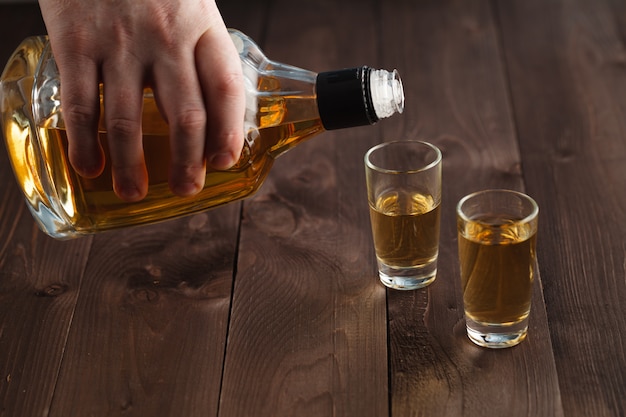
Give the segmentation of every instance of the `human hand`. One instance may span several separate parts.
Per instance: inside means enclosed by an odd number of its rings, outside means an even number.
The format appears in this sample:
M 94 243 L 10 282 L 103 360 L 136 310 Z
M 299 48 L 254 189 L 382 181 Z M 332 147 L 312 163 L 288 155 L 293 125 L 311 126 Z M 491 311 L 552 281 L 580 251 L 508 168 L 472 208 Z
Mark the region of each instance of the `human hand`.
M 152 87 L 162 116 L 169 123 L 171 157 L 169 179 L 170 189 L 179 196 L 192 196 L 203 188 L 207 164 L 214 169 L 227 169 L 237 161 L 243 145 L 243 124 L 245 101 L 240 61 L 214 0 L 39 0 L 40 6 L 62 81 L 61 97 L 69 145 L 69 159 L 75 170 L 82 176 L 95 177 L 102 173 L 104 166 L 104 155 L 97 136 L 99 113 L 99 82 L 104 84 L 105 117 L 115 193 L 125 201 L 137 201 L 146 196 L 148 185 L 148 177 L 143 155 L 141 121 L 144 86 Z

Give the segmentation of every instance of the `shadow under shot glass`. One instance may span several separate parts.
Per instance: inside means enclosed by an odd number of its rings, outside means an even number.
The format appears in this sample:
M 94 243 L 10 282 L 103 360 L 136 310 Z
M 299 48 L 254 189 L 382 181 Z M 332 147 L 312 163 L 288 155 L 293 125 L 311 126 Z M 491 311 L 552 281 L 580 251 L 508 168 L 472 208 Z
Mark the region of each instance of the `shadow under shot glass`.
M 460 268 L 467 333 L 471 341 L 478 345 L 491 348 L 503 348 L 516 345 L 526 338 L 531 304 L 531 296 L 534 277 L 536 253 L 536 235 L 538 223 L 538 207 L 535 201 L 523 193 L 507 190 L 486 190 L 468 195 L 460 200 L 456 209 Z
M 371 148 L 365 155 L 366 182 L 373 239 L 376 253 L 380 280 L 385 286 L 396 289 L 409 290 L 424 288 L 436 279 L 440 224 L 441 182 L 441 167 L 442 155 L 438 148 L 426 142 L 406 140 L 383 143 Z

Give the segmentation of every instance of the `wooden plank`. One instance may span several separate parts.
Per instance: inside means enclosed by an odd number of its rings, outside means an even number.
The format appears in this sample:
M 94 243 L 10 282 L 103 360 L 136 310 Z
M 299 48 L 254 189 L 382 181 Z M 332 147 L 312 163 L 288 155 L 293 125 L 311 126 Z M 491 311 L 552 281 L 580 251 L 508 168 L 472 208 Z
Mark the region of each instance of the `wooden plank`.
M 385 295 L 375 276 L 373 251 L 370 243 L 368 211 L 364 182 L 363 156 L 367 148 L 380 140 L 376 126 L 326 133 L 299 146 L 279 158 L 258 195 L 244 204 L 240 254 L 234 292 L 232 319 L 228 342 L 220 413 L 221 417 L 250 415 L 261 416 L 287 415 L 310 416 L 383 416 L 388 414 Z M 263 49 L 271 59 L 318 71 L 368 64 L 385 65 L 377 56 L 377 18 L 375 1 L 341 1 L 292 2 L 285 0 L 273 2 Z
M 0 193 L 2 197 L 0 201 L 0 415 L 12 417 L 46 415 L 52 398 L 68 332 L 73 319 L 75 306 L 80 290 L 82 275 L 91 244 L 91 239 L 69 242 L 60 242 L 52 240 L 39 231 L 26 205 L 13 175 L 4 144 L 4 138 L 0 136 Z M 45 33 L 37 5 L 0 5 L 0 65 L 4 66 L 12 52 L 23 39 L 29 35 Z
M 6 195 L 13 200 L 9 204 L 0 204 L 0 215 L 2 219 L 0 226 L 0 336 L 0 408 L 2 415 L 19 416 L 45 415 L 49 407 L 53 394 L 68 332 L 74 316 L 75 305 L 80 292 L 81 279 L 86 259 L 90 249 L 90 240 L 86 239 L 82 242 L 54 242 L 37 229 L 29 212 L 21 207 L 25 204 L 17 193 L 11 192 Z
M 81 242 L 56 242 L 39 231 L 15 183 L 3 145 L 1 153 L 0 182 L 3 186 L 0 204 L 0 415 L 23 416 L 44 415 L 49 407 L 54 390 L 68 332 L 74 316 L 75 305 L 80 292 L 81 279 L 87 257 L 90 250 L 91 240 L 87 238 Z
M 539 255 L 549 319 L 564 408 L 566 415 L 614 416 L 626 414 L 626 305 L 626 266 L 623 261 L 626 250 L 626 81 L 625 73 L 626 3 L 617 1 L 589 1 L 498 1 L 507 62 L 528 190 L 534 194 L 543 210 L 541 216 L 544 233 L 555 237 L 542 244 Z
M 515 416 L 558 416 L 563 414 L 542 293 L 538 280 L 535 287 L 528 339 L 517 347 L 496 351 L 475 346 L 466 338 L 458 264 L 455 213 L 456 202 L 466 193 L 487 188 L 524 189 L 520 158 L 508 96 L 506 74 L 499 45 L 497 28 L 489 1 L 405 1 L 382 3 L 383 56 L 403 62 L 400 71 L 404 74 L 407 110 L 392 134 L 386 134 L 387 125 L 383 126 L 386 138 L 399 136 L 426 139 L 441 147 L 443 154 L 443 184 L 442 223 L 438 275 L 437 280 L 427 289 L 411 292 L 388 291 L 391 389 L 391 408 L 393 416 L 441 416 L 448 415 L 481 416 L 485 414 Z
M 217 415 L 218 402 L 229 310 L 239 210 L 237 204 L 205 213 L 160 224 L 98 235 L 95 239 L 77 306 L 49 416 L 123 414 L 162 416 L 196 416 Z

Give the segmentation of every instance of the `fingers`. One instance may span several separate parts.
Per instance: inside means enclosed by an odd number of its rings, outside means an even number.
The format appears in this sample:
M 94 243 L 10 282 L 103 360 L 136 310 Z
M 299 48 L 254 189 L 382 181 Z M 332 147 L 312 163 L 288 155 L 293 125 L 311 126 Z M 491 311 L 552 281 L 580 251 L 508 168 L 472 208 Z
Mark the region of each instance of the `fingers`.
M 61 78 L 61 89 L 62 113 L 68 137 L 68 151 L 70 163 L 79 175 L 90 178 L 98 176 L 104 170 L 104 155 L 98 139 L 98 125 L 100 110 L 100 103 L 98 86 L 99 78 L 99 66 L 97 58 L 94 56 L 93 39 L 89 31 L 81 29 L 81 25 L 72 25 L 72 13 L 82 14 L 81 3 L 68 8 L 67 2 L 59 2 L 52 0 L 40 0 L 40 6 L 49 34 L 52 48 Z
M 114 191 L 122 199 L 130 202 L 142 200 L 148 192 L 148 177 L 143 154 L 141 120 L 142 122 L 143 88 L 142 69 L 140 65 L 125 61 L 103 66 L 104 101 L 105 105 L 105 119 L 107 131 L 107 138 L 111 162 Z
M 154 66 L 154 90 L 160 109 L 168 123 L 170 128 L 170 159 L 169 178 L 170 190 L 180 196 L 191 196 L 203 189 L 206 173 L 204 155 L 206 136 L 206 110 L 198 81 L 192 54 L 188 54 L 170 62 L 164 62 Z
M 155 77 L 155 92 L 161 109 L 170 127 L 171 145 L 170 187 L 175 194 L 182 196 L 190 196 L 200 191 L 204 185 L 207 164 L 212 169 L 228 169 L 238 161 L 243 145 L 243 121 L 245 109 L 245 99 L 240 61 L 226 28 L 202 35 L 196 46 L 195 55 L 184 56 L 174 61 L 175 65 L 168 65 L 162 62 L 154 67 Z
M 125 201 L 138 201 L 147 194 L 148 180 L 143 153 L 141 125 L 144 85 L 149 81 L 159 102 L 159 107 L 170 128 L 170 187 L 174 193 L 183 196 L 193 195 L 203 189 L 207 165 L 212 169 L 227 169 L 237 162 L 243 145 L 243 122 L 245 107 L 244 87 L 239 58 L 214 2 L 209 1 L 172 3 L 158 0 L 139 0 L 131 2 L 105 2 L 98 0 L 67 0 L 62 2 L 39 0 L 62 78 L 61 96 L 68 137 L 70 162 L 81 176 L 92 177 L 101 174 L 104 167 L 104 155 L 98 139 L 98 122 L 100 117 L 99 82 L 104 84 L 104 115 L 115 193 Z
M 204 33 L 200 38 L 196 47 L 196 65 L 205 103 L 207 107 L 207 138 L 205 152 L 207 163 L 215 169 L 228 169 L 237 162 L 240 156 L 244 139 L 243 124 L 245 109 L 245 95 L 241 63 L 232 41 L 225 28 L 216 28 Z
M 128 64 L 103 65 L 102 76 L 104 86 L 105 124 L 112 171 L 113 184 L 115 193 L 123 200 L 131 202 L 141 200 L 147 193 L 148 178 L 143 155 L 141 128 L 143 96 L 143 82 L 141 69 L 129 70 Z M 79 175 L 92 179 L 102 174 L 105 162 L 103 150 L 99 138 L 100 100 L 99 83 L 95 64 L 86 62 L 79 65 L 71 66 L 64 71 L 61 91 L 63 107 L 63 114 L 68 136 L 68 151 L 70 162 Z M 80 73 L 75 73 L 75 69 L 81 69 Z M 92 67 L 92 72 L 86 69 Z M 120 69 L 125 70 L 122 75 Z
M 111 174 L 113 178 L 114 189 L 118 197 L 126 201 L 137 201 L 146 196 L 148 180 L 143 155 L 141 132 L 141 120 L 143 97 L 143 68 L 125 57 L 103 60 L 92 54 L 92 48 L 81 48 L 82 44 L 91 45 L 86 41 L 81 42 L 79 37 L 75 37 L 73 50 L 68 50 L 69 41 L 59 36 L 57 49 L 53 49 L 62 79 L 61 89 L 62 111 L 68 137 L 68 154 L 71 165 L 79 175 L 89 178 L 97 177 L 103 173 L 105 161 L 104 154 L 98 133 L 102 127 L 106 127 L 112 170 Z M 99 86 L 101 79 L 104 85 L 105 126 L 99 126 L 101 104 Z
M 89 178 L 96 177 L 102 173 L 104 166 L 104 155 L 98 139 L 98 125 L 100 110 L 100 101 L 98 87 L 97 67 L 89 61 L 69 58 L 67 62 L 73 63 L 63 69 L 63 79 L 61 87 L 61 98 L 63 105 L 63 116 L 68 137 L 68 152 L 70 162 L 79 175 Z

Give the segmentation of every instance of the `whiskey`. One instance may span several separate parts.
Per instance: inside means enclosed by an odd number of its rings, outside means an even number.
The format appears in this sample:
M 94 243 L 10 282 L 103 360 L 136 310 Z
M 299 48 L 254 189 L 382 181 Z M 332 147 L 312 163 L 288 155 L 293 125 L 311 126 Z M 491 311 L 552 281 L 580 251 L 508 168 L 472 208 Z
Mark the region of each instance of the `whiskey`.
M 169 128 L 159 113 L 152 93 L 148 88 L 144 93 L 142 124 L 144 153 L 149 179 L 148 196 L 139 202 L 124 202 L 113 192 L 106 126 L 101 119 L 98 134 L 106 159 L 105 169 L 99 177 L 89 179 L 79 176 L 68 163 L 67 138 L 61 107 L 59 74 L 46 37 L 27 38 L 12 55 L 0 79 L 0 119 L 10 160 L 16 177 L 34 217 L 45 232 L 56 238 L 70 238 L 112 229 L 156 222 L 191 214 L 250 196 L 259 188 L 267 176 L 275 158 L 307 139 L 328 130 L 371 124 L 403 110 L 404 98 L 401 82 L 397 73 L 363 67 L 320 73 L 313 72 L 268 60 L 253 41 L 240 32 L 230 30 L 231 38 L 240 54 L 246 90 L 245 143 L 240 159 L 232 169 L 207 171 L 204 188 L 196 196 L 184 198 L 174 195 L 168 187 L 169 147 Z
M 408 268 L 424 266 L 437 260 L 438 250 L 440 215 L 440 204 L 431 196 L 413 192 L 405 192 L 400 190 L 385 193 L 379 196 L 374 205 L 370 205 L 370 211 L 372 232 L 376 254 L 380 262 L 392 268 Z
M 287 98 L 278 104 L 259 107 L 272 110 L 260 113 L 259 129 L 248 134 L 243 152 L 237 164 L 229 170 L 207 172 L 204 188 L 194 197 L 181 198 L 171 192 L 168 185 L 169 147 L 168 127 L 157 118 L 158 114 L 153 100 L 144 105 L 143 144 L 149 179 L 149 192 L 143 200 L 132 204 L 123 201 L 114 193 L 107 149 L 107 135 L 104 130 L 98 134 L 104 149 L 107 163 L 102 174 L 96 178 L 85 178 L 76 174 L 69 164 L 67 153 L 67 138 L 65 129 L 53 128 L 41 128 L 39 137 L 47 151 L 44 160 L 49 171 L 54 171 L 56 175 L 54 182 L 59 200 L 77 233 L 100 231 L 177 217 L 180 213 L 190 214 L 218 206 L 253 194 L 260 186 L 267 175 L 274 160 L 273 155 L 282 153 L 298 144 L 302 140 L 324 130 L 319 120 L 298 120 L 297 114 L 289 113 L 289 121 L 285 110 L 291 101 L 316 102 L 310 97 Z
M 536 237 L 536 226 L 518 221 L 484 216 L 459 223 L 458 238 L 461 276 L 465 312 L 469 319 L 485 325 L 494 324 L 501 326 L 513 325 L 527 318 L 530 311 L 531 293 L 534 276 Z

